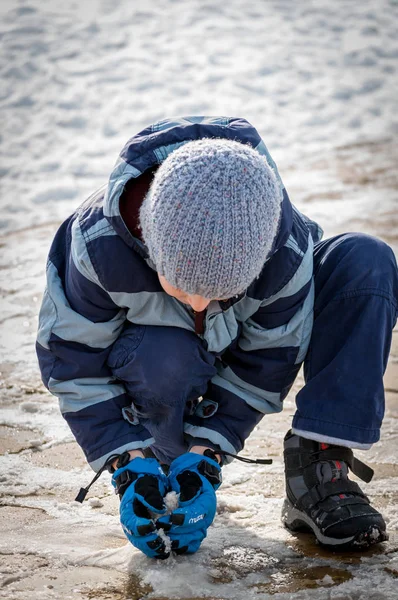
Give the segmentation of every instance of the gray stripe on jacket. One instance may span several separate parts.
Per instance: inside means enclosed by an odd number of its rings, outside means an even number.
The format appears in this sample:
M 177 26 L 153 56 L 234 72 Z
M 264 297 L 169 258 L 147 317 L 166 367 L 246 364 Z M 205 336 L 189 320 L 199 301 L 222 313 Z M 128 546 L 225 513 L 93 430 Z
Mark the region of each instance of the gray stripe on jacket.
M 127 308 L 127 319 L 135 324 L 165 326 L 175 326 L 194 331 L 194 317 L 184 305 L 164 292 L 152 292 L 142 291 L 137 293 L 119 292 L 109 292 L 110 297 L 117 306 Z
M 192 425 L 188 423 L 184 423 L 184 432 L 190 435 L 194 438 L 203 438 L 207 439 L 213 443 L 218 445 L 222 450 L 235 454 L 237 454 L 237 450 L 233 446 L 225 437 L 218 432 L 212 429 L 206 427 L 196 426 Z M 226 463 L 232 462 L 232 458 L 228 457 L 223 457 L 223 461 Z
M 273 392 L 259 388 L 251 384 L 246 382 L 237 376 L 229 366 L 218 370 L 218 374 L 211 379 L 212 383 L 231 392 L 245 401 L 248 405 L 264 414 L 270 414 L 280 412 L 283 407 L 280 393 Z
M 108 377 L 90 377 L 86 378 L 79 378 L 63 381 L 50 378 L 48 385 L 49 391 L 59 398 L 59 403 L 62 414 L 79 411 L 94 405 L 120 396 L 125 393 L 125 388 L 123 384 L 114 384 L 114 378 Z
M 46 327 L 39 330 L 38 341 L 44 348 L 49 348 L 48 343 L 51 332 L 66 341 L 78 342 L 93 348 L 107 348 L 117 339 L 121 332 L 125 319 L 125 313 L 122 309 L 110 321 L 93 323 L 72 309 L 67 301 L 59 275 L 55 266 L 49 261 L 47 268 L 47 292 L 40 316 L 41 322 L 46 322 Z
M 130 450 L 143 449 L 149 447 L 155 443 L 155 439 L 151 437 L 145 440 L 133 441 L 117 447 L 111 451 L 97 459 L 88 463 L 91 468 L 96 472 L 98 472 L 109 458 L 113 455 L 119 455 L 126 451 Z
M 300 348 L 307 343 L 308 335 L 312 328 L 312 320 L 309 316 L 312 314 L 314 301 L 314 283 L 312 282 L 310 289 L 301 308 L 298 310 L 288 322 L 280 326 L 269 329 L 263 328 L 257 323 L 250 318 L 242 324 L 242 328 L 241 335 L 239 339 L 239 347 L 245 351 L 252 351 L 264 349 L 290 347 L 295 347 Z
M 92 264 L 80 226 L 78 219 L 75 219 L 72 224 L 71 231 L 72 240 L 71 241 L 71 254 L 72 260 L 77 270 L 88 280 L 104 289 Z M 98 223 L 91 228 L 96 227 Z
M 260 306 L 268 306 L 277 300 L 291 296 L 300 291 L 311 279 L 313 272 L 313 242 L 312 237 L 309 233 L 308 240 L 308 247 L 296 272 L 283 288 L 277 293 L 262 301 Z

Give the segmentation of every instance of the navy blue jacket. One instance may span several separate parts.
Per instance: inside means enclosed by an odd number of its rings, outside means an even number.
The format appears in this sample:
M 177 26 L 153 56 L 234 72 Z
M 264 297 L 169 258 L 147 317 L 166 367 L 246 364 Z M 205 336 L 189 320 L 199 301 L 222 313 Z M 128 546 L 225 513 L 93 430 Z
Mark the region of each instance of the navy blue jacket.
M 134 401 L 123 382 L 116 376 L 108 362 L 110 351 L 125 329 L 126 323 L 176 327 L 195 332 L 194 316 L 189 308 L 163 291 L 144 244 L 127 226 L 120 213 L 120 199 L 128 182 L 160 164 L 172 151 L 188 141 L 208 137 L 226 138 L 249 144 L 265 157 L 277 175 L 283 192 L 282 217 L 274 245 L 261 273 L 241 297 L 226 305 L 212 300 L 206 313 L 203 333 L 199 334 L 207 351 L 225 357 L 217 365 L 217 374 L 211 379 L 211 388 L 219 403 L 223 404 L 222 419 L 215 415 L 200 422 L 199 417 L 183 425 L 191 444 L 197 437 L 230 452 L 240 452 L 246 438 L 264 413 L 279 412 L 307 351 L 313 323 L 313 245 L 322 235 L 321 229 L 292 206 L 274 163 L 257 131 L 245 119 L 220 117 L 186 117 L 155 123 L 129 140 L 123 150 L 106 186 L 95 193 L 62 224 L 53 241 L 47 266 L 47 284 L 40 313 L 37 350 L 43 380 L 48 389 L 59 398 L 61 411 L 94 470 L 98 470 L 110 455 L 129 449 L 156 446 L 156 440 L 140 420 L 130 421 L 126 410 Z M 252 408 L 244 419 L 233 418 L 238 404 Z

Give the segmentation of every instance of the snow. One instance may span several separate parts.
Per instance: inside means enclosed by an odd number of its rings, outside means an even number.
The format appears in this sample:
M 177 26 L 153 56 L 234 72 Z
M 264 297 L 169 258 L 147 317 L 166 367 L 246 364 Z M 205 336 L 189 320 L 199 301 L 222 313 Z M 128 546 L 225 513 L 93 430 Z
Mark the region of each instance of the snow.
M 170 514 L 179 507 L 179 495 L 176 491 L 171 491 L 166 494 L 164 498 L 164 503 L 166 507 L 167 510 L 166 514 Z
M 159 529 L 158 532 L 158 537 L 159 537 L 163 540 L 164 544 L 165 552 L 171 552 L 171 540 L 169 536 L 167 535 L 163 529 Z
M 101 508 L 104 506 L 100 499 L 96 497 L 93 497 L 88 499 L 88 503 L 93 509 L 97 508 Z
M 191 0 L 187 2 L 160 0 L 147 3 L 144 10 L 136 3 L 90 0 L 85 8 L 71 0 L 65 2 L 32 0 L 29 4 L 6 1 L 2 3 L 3 22 L 2 27 L 3 50 L 0 65 L 3 78 L 2 100 L 3 120 L 2 136 L 3 224 L 4 229 L 20 227 L 22 213 L 24 227 L 64 216 L 90 192 L 103 183 L 126 139 L 142 127 L 167 114 L 219 114 L 242 115 L 252 121 L 264 135 L 277 160 L 285 156 L 300 158 L 304 147 L 306 153 L 348 143 L 394 135 L 397 131 L 396 113 L 397 81 L 395 67 L 397 55 L 396 6 L 387 0 L 328 3 L 324 1 L 314 4 L 274 1 L 252 5 L 236 0 L 221 5 L 211 0 Z M 29 160 L 20 161 L 21 148 Z M 23 206 L 13 199 L 24 198 Z
M 166 511 L 163 515 L 150 511 L 151 517 L 155 522 L 162 516 L 166 515 L 170 515 L 175 509 L 179 507 L 179 494 L 174 491 L 169 491 L 164 497 L 164 504 Z M 171 551 L 171 541 L 164 529 L 160 528 L 158 531 L 158 536 L 164 541 L 166 553 Z
M 321 585 L 323 584 L 326 585 L 333 585 L 334 582 L 332 577 L 329 575 L 325 575 L 322 579 L 317 582 Z
M 125 0 L 4 0 L 0 5 L 0 31 L 3 47 L 0 59 L 2 126 L 0 138 L 0 226 L 1 236 L 0 275 L 1 310 L 0 365 L 0 578 L 0 598 L 14 599 L 87 598 L 125 598 L 254 598 L 338 600 L 366 597 L 374 600 L 398 598 L 396 587 L 398 522 L 397 411 L 397 342 L 387 375 L 388 401 L 381 442 L 367 452 L 358 452 L 358 457 L 375 465 L 376 477 L 365 489 L 385 516 L 392 539 L 382 549 L 351 557 L 327 554 L 305 537 L 293 537 L 280 524 L 284 490 L 281 448 L 301 379 L 287 399 L 285 412 L 265 418 L 252 434 L 243 454 L 252 457 L 273 457 L 273 464 L 264 468 L 235 462 L 224 468 L 216 519 L 197 555 L 152 562 L 126 543 L 118 518 L 118 500 L 105 473 L 93 487 L 82 506 L 74 501 L 77 491 L 93 477 L 58 410 L 57 402 L 41 386 L 34 350 L 37 316 L 44 285 L 44 268 L 49 245 L 60 222 L 106 180 L 120 150 L 128 138 L 151 123 L 166 116 L 196 114 L 244 116 L 258 128 L 277 163 L 292 200 L 304 212 L 321 223 L 327 236 L 353 229 L 381 236 L 397 250 L 397 114 L 398 2 L 383 0 L 359 0 L 311 3 L 276 0 L 258 2 L 199 0 L 153 0 L 144 4 Z M 170 511 L 179 499 L 169 495 L 166 502 Z

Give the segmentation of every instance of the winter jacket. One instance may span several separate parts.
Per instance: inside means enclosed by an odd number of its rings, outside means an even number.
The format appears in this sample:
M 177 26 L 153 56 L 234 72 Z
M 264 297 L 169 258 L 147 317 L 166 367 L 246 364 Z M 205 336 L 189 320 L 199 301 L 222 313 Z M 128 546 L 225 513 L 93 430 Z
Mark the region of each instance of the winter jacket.
M 52 244 L 47 265 L 47 284 L 40 312 L 37 351 L 43 382 L 59 399 L 61 411 L 93 469 L 98 470 L 109 456 L 126 450 L 157 445 L 156 441 L 140 421 L 129 419 L 126 409 L 135 401 L 109 367 L 108 358 L 112 347 L 121 335 L 126 323 L 176 327 L 195 332 L 195 317 L 190 309 L 163 291 L 145 245 L 138 235 L 139 229 L 127 226 L 120 213 L 120 198 L 130 181 L 155 168 L 174 150 L 188 141 L 207 137 L 225 138 L 249 144 L 264 156 L 277 175 L 283 192 L 282 215 L 273 248 L 259 276 L 241 296 L 224 303 L 213 301 L 207 309 L 201 333 L 197 333 L 207 351 L 222 359 L 217 362 L 217 372 L 211 382 L 218 404 L 223 403 L 222 420 L 215 415 L 201 421 L 186 422 L 184 428 L 192 444 L 197 437 L 230 452 L 237 453 L 243 448 L 245 439 L 264 414 L 278 412 L 296 376 L 308 348 L 313 322 L 313 245 L 322 235 L 320 228 L 293 207 L 267 148 L 255 128 L 242 118 L 206 117 L 187 117 L 157 122 L 130 139 L 123 149 L 106 186 L 95 193 L 61 225 Z M 242 406 L 242 419 L 234 419 L 237 406 Z

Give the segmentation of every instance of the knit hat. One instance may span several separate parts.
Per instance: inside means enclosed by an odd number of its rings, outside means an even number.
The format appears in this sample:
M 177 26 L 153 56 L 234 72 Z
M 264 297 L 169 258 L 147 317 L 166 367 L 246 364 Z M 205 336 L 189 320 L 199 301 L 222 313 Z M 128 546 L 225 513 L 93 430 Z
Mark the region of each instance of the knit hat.
M 278 228 L 281 212 L 282 192 L 276 176 L 264 157 L 251 147 L 239 142 L 222 139 L 202 139 L 185 143 L 169 155 L 160 166 L 140 209 L 140 222 L 144 241 L 157 270 L 173 286 L 189 294 L 196 294 L 209 299 L 230 298 L 244 291 L 259 274 L 272 247 Z

